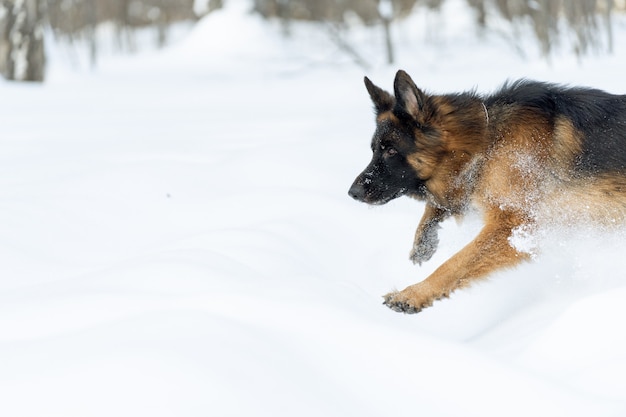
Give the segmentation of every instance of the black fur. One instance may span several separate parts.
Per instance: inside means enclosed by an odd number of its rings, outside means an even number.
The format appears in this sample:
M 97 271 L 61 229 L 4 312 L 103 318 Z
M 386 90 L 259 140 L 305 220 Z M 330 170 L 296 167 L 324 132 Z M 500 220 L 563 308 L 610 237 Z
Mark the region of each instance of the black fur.
M 618 171 L 626 171 L 626 95 L 613 95 L 597 89 L 574 87 L 568 87 L 547 83 L 523 80 L 506 85 L 497 93 L 485 100 L 486 106 L 510 105 L 531 108 L 540 112 L 552 122 L 560 115 L 567 117 L 578 131 L 582 133 L 582 152 L 576 159 L 574 169 L 582 175 L 589 174 L 597 174 Z
M 353 198 L 364 201 L 370 204 L 383 204 L 402 195 L 408 195 L 419 197 L 424 195 L 425 189 L 423 181 L 416 177 L 407 160 L 406 156 L 416 152 L 416 145 L 412 135 L 410 129 L 402 130 L 388 123 L 379 123 L 372 139 L 371 145 L 373 156 L 370 163 L 356 180 L 348 192 Z
M 394 96 L 365 80 L 366 86 L 377 112 L 375 133 L 371 144 L 373 155 L 371 162 L 352 184 L 349 193 L 355 199 L 370 204 L 382 204 L 402 195 L 414 196 L 426 202 L 423 216 L 416 230 L 409 258 L 416 264 L 429 260 L 436 250 L 438 241 L 437 230 L 441 221 L 453 215 L 461 218 L 471 204 L 483 213 L 484 227 L 475 238 L 423 281 L 384 296 L 384 304 L 398 312 L 415 313 L 455 291 L 504 268 L 509 268 L 531 258 L 531 254 L 512 245 L 511 238 L 517 230 L 533 230 L 546 222 L 592 221 L 611 226 L 626 220 L 626 95 L 614 95 L 595 89 L 563 86 L 525 80 L 506 84 L 495 94 L 481 97 L 473 92 L 447 95 L 427 95 L 417 88 L 406 72 L 399 70 L 394 81 Z

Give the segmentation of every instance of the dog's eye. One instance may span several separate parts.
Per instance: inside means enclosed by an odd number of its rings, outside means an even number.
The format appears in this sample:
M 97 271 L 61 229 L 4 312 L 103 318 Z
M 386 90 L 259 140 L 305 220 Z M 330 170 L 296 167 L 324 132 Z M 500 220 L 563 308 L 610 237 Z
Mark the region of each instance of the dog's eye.
M 385 153 L 389 156 L 393 156 L 397 154 L 397 150 L 395 148 L 391 147 L 390 147 L 386 149 L 385 148 Z

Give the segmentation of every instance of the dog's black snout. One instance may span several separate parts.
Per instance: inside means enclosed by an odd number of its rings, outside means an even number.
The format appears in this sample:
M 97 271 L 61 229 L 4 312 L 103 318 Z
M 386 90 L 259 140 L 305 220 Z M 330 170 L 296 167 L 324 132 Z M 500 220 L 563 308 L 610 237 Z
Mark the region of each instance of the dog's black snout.
M 348 192 L 349 195 L 356 200 L 360 201 L 364 201 L 363 200 L 365 196 L 365 189 L 363 185 L 357 181 L 355 181 L 350 188 Z

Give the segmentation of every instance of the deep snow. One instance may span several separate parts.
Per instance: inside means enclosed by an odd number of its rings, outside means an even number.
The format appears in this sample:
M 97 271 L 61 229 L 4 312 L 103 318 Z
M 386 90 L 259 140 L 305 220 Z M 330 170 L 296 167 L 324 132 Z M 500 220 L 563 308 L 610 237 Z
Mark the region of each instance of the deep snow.
M 0 261 L 0 416 L 347 416 L 414 415 L 437 416 L 618 416 L 626 414 L 626 276 L 623 265 L 624 230 L 602 231 L 591 228 L 551 230 L 524 244 L 540 247 L 533 262 L 497 275 L 414 316 L 399 315 L 382 306 L 382 294 L 421 280 L 481 229 L 479 215 L 470 215 L 461 225 L 449 220 L 442 228 L 440 249 L 431 261 L 417 268 L 407 258 L 423 205 L 403 198 L 372 209 L 347 197 L 348 185 L 367 163 L 374 116 L 362 80 L 364 73 L 323 34 L 298 24 L 285 39 L 278 24 L 269 26 L 247 13 L 247 4 L 230 1 L 227 9 L 204 18 L 183 40 L 163 51 L 105 59 L 94 73 L 67 65 L 62 50 L 52 50 L 49 81 L 41 86 L 0 82 Z M 435 16 L 417 16 L 396 29 L 399 64 L 386 68 L 378 28 L 360 28 L 350 38 L 372 65 L 366 75 L 389 90 L 396 68 L 403 67 L 426 90 L 441 92 L 471 89 L 489 93 L 507 78 L 527 77 L 626 92 L 623 70 L 626 63 L 626 20 L 617 19 L 615 54 L 581 61 L 562 53 L 549 63 L 531 54 L 521 58 L 503 37 L 478 39 L 462 3 L 450 3 L 445 25 Z

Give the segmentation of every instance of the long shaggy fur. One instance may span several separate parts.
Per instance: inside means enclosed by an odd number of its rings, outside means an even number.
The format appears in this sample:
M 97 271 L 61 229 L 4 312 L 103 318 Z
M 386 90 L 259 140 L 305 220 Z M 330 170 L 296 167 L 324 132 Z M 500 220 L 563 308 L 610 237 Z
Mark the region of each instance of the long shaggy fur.
M 376 86 L 365 77 L 365 84 L 376 110 L 376 130 L 371 142 L 373 156 L 371 162 L 352 184 L 349 193 L 355 199 L 370 204 L 383 204 L 403 194 L 426 202 L 425 212 L 417 228 L 410 259 L 417 264 L 427 261 L 437 249 L 439 223 L 450 216 L 462 216 L 471 205 L 483 212 L 485 225 L 477 237 L 422 282 L 385 296 L 385 304 L 396 311 L 415 313 L 459 288 L 465 287 L 499 269 L 512 267 L 529 258 L 528 254 L 517 250 L 510 242 L 515 230 L 533 231 L 542 222 L 591 221 L 608 224 L 621 223 L 626 215 L 626 96 L 610 94 L 596 89 L 563 86 L 526 80 L 509 83 L 492 95 L 482 97 L 474 92 L 440 95 L 429 95 L 418 89 L 405 71 L 397 71 L 393 95 Z

